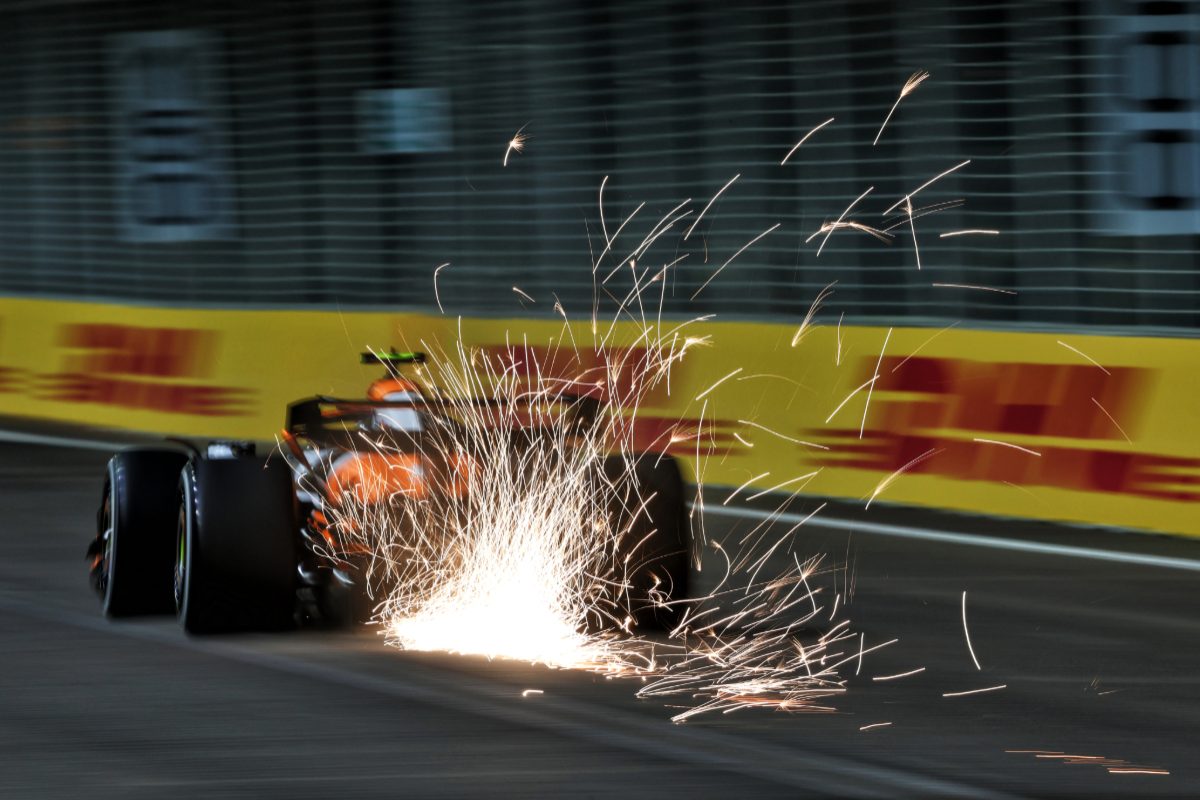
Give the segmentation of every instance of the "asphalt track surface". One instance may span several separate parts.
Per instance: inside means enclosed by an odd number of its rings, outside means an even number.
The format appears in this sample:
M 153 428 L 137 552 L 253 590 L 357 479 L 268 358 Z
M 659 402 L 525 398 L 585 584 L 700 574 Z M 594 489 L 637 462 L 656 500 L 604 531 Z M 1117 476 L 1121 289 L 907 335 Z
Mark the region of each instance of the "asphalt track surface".
M 1200 571 L 1200 544 L 1082 530 L 1029 530 L 1017 523 L 995 523 L 984 533 L 997 539 L 1074 546 L 1184 560 L 1162 566 L 810 525 L 803 547 L 848 561 L 855 589 L 848 614 L 870 643 L 899 637 L 899 643 L 869 656 L 833 715 L 748 710 L 674 725 L 663 702 L 634 699 L 635 684 L 502 661 L 403 653 L 384 647 L 370 630 L 189 639 L 170 618 L 117 623 L 103 618 L 87 584 L 84 550 L 91 535 L 105 454 L 98 451 L 0 443 L 0 491 L 4 512 L 0 536 L 0 797 L 176 798 L 439 797 L 956 797 L 1200 797 Z M 1086 759 L 1073 763 L 1010 750 L 1039 750 L 1116 759 L 1171 774 L 1112 773 Z M 713 514 L 707 524 L 709 538 L 730 537 L 747 522 Z M 977 671 L 964 642 L 961 596 L 968 591 L 969 631 L 982 671 Z M 998 692 L 947 698 L 944 693 L 1004 684 Z M 922 667 L 926 670 L 910 678 L 880 682 L 871 679 Z M 870 520 L 888 523 L 890 514 L 872 507 Z

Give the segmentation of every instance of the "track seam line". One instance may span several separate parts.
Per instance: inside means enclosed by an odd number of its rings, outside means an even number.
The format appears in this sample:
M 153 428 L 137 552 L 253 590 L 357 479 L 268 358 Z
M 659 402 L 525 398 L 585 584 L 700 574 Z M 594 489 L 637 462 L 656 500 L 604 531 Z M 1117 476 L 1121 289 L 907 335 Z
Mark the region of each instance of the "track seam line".
M 896 537 L 961 545 L 1130 564 L 1195 572 L 1200 572 L 1200 560 L 1149 555 L 1068 545 L 1058 545 L 986 535 L 962 534 L 917 527 L 828 517 L 814 517 L 805 524 L 816 527 L 870 533 Z M 772 520 L 795 525 L 805 518 L 800 514 L 776 513 L 748 508 L 716 507 L 705 505 L 703 513 L 721 517 L 731 517 L 763 521 Z
M 575 716 L 561 719 L 532 707 L 521 709 L 504 705 L 499 699 L 466 684 L 445 688 L 357 673 L 351 670 L 253 650 L 226 640 L 202 640 L 138 625 L 93 618 L 62 607 L 48 608 L 7 591 L 0 593 L 0 607 L 31 617 L 96 632 L 112 633 L 132 639 L 189 650 L 285 674 L 390 697 L 450 708 L 461 713 L 494 719 L 626 751 L 743 776 L 779 786 L 812 791 L 828 790 L 830 777 L 850 786 L 854 797 L 894 797 L 897 789 L 923 797 L 976 798 L 983 800 L 1011 800 L 1012 795 L 930 776 L 915 775 L 890 767 L 850 761 L 830 754 L 798 752 L 767 743 L 744 744 L 727 735 L 673 725 L 664 720 L 661 725 L 625 715 L 620 724 L 633 731 L 600 727 L 613 721 L 612 709 L 588 707 L 584 702 L 543 698 L 536 705 L 554 707 L 559 714 Z M 781 767 L 756 767 L 740 762 L 733 753 L 748 750 L 755 756 L 775 759 Z M 665 742 L 666 734 L 686 740 L 680 743 Z M 423 675 L 425 684 L 438 679 Z

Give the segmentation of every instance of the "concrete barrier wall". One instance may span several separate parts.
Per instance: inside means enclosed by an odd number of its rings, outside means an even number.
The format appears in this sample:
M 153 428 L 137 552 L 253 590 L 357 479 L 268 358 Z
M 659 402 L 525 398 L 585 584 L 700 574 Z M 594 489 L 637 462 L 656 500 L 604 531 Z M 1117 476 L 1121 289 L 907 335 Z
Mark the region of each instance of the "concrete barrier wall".
M 710 342 L 693 350 L 640 411 L 644 441 L 664 442 L 695 471 L 697 451 L 705 484 L 735 486 L 750 481 L 742 496 L 769 489 L 886 502 L 1200 535 L 1200 377 L 1200 340 L 915 328 L 814 327 L 793 347 L 794 326 L 709 322 L 688 329 Z M 401 313 L 184 309 L 0 298 L 0 414 L 140 431 L 206 437 L 270 438 L 283 423 L 287 402 L 317 393 L 360 397 L 380 368 L 359 366 L 357 354 L 367 347 L 448 345 L 459 333 L 470 346 L 505 349 L 514 341 L 542 348 L 564 333 L 562 321 L 444 317 Z M 590 325 L 571 327 L 583 357 L 553 360 L 565 376 L 589 360 Z M 697 401 L 697 397 L 735 370 L 739 370 Z

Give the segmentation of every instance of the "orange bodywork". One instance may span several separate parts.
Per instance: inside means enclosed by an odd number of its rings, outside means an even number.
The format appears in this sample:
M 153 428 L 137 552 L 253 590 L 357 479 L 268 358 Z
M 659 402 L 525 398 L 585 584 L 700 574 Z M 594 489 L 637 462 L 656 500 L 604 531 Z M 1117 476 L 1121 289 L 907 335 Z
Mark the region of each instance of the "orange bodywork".
M 330 501 L 341 504 L 346 496 L 357 502 L 369 504 L 382 502 L 397 494 L 418 498 L 426 496 L 428 492 L 427 474 L 422 458 L 417 454 L 349 453 L 336 460 L 327 482 Z
M 374 381 L 368 389 L 368 398 L 375 401 L 397 399 L 396 395 L 411 395 L 419 397 L 420 392 L 417 386 L 411 381 L 395 377 L 389 377 Z

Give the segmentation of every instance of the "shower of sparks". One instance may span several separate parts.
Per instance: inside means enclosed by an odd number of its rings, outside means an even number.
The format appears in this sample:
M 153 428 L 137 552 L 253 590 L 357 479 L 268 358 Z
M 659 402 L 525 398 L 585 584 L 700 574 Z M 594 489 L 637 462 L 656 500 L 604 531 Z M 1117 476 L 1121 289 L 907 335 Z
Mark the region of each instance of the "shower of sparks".
M 922 83 L 931 76 L 929 72 L 923 70 L 912 74 L 904 84 L 895 102 L 891 108 L 872 143 L 874 147 L 878 142 L 883 132 L 898 106 L 903 99 L 914 91 Z
M 935 283 L 930 284 L 934 287 L 945 288 L 953 288 L 985 291 L 1009 295 L 1017 295 L 1017 291 L 979 285 L 951 283 Z
M 1126 441 L 1128 444 L 1132 444 L 1132 441 L 1117 421 L 1099 402 L 1095 397 L 1090 397 L 1092 401 L 1097 407 L 1109 420 Z
M 802 322 L 791 340 L 790 346 L 794 348 L 804 337 L 809 330 L 811 330 L 812 321 L 826 299 L 833 294 L 833 288 L 836 284 L 836 280 L 822 289 L 818 294 L 811 305 Z
M 966 229 L 941 233 L 938 238 L 948 238 L 966 235 L 999 235 L 1000 230 L 984 229 Z
M 871 680 L 878 682 L 883 682 L 900 679 L 923 673 L 926 669 L 924 666 L 901 673 L 879 676 L 874 676 Z
M 799 555 L 800 529 L 824 504 L 779 536 L 775 525 L 821 469 L 789 478 L 746 499 L 783 491 L 789 495 L 730 551 L 704 531 L 703 472 L 719 441 L 708 396 L 727 381 L 752 379 L 739 366 L 699 393 L 699 417 L 661 426 L 640 425 L 639 408 L 655 406 L 658 390 L 671 394 L 671 373 L 694 349 L 711 346 L 711 337 L 693 330 L 712 316 L 665 324 L 662 315 L 671 271 L 688 253 L 658 258 L 664 242 L 686 241 L 740 175 L 726 181 L 696 216 L 689 197 L 658 219 L 642 239 L 623 235 L 644 202 L 611 230 L 604 211 L 605 176 L 597 195 L 604 246 L 592 258 L 593 298 L 586 319 L 572 321 L 556 295 L 553 313 L 562 319 L 562 331 L 535 343 L 506 334 L 504 348 L 468 346 L 461 329 L 448 341 L 420 341 L 427 361 L 411 367 L 420 378 L 423 427 L 418 432 L 366 426 L 345 433 L 358 439 L 355 454 L 394 460 L 393 474 L 362 475 L 361 484 L 321 509 L 346 551 L 364 553 L 366 585 L 379 596 L 374 619 L 388 644 L 407 650 L 471 654 L 585 670 L 612 678 L 640 678 L 639 698 L 669 698 L 679 723 L 701 714 L 759 708 L 809 713 L 833 713 L 833 700 L 848 691 L 842 669 L 862 670 L 865 657 L 898 641 L 872 644 L 843 617 L 854 588 L 849 575 L 831 600 L 822 556 Z M 704 552 L 723 564 L 723 577 L 702 597 L 674 597 L 664 554 L 652 550 L 652 513 L 658 489 L 646 475 L 678 448 L 696 465 L 689 552 L 677 552 L 699 567 Z M 817 256 L 836 230 L 853 229 L 890 244 L 897 235 L 849 218 L 871 186 L 806 241 L 822 235 Z M 915 218 L 962 205 L 958 200 L 913 209 L 916 194 L 970 162 L 964 161 L 903 195 L 904 216 L 890 226 L 908 225 L 916 243 Z M 743 253 L 782 226 L 777 222 L 737 249 L 690 295 L 693 301 Z M 888 328 L 872 378 L 854 390 L 830 416 L 866 388 L 860 439 L 892 330 Z M 328 463 L 292 464 L 305 491 L 319 496 Z M 791 344 L 800 344 L 832 290 L 831 283 L 815 299 Z M 672 622 L 665 635 L 649 637 L 638 624 L 648 610 Z M 748 420 L 737 423 L 795 445 L 830 450 Z M 883 479 L 866 506 L 898 477 L 938 451 L 934 448 Z M 929 76 L 918 72 L 909 79 L 880 130 L 880 136 L 901 101 Z M 772 476 L 763 471 L 729 493 L 725 504 Z M 503 166 L 528 140 L 523 126 L 507 145 Z M 815 127 L 783 158 L 787 160 L 832 118 Z M 842 316 L 838 319 L 836 364 L 843 360 Z M 443 313 L 437 277 L 447 262 L 434 271 L 435 298 Z M 733 438 L 749 449 L 755 445 L 735 431 Z M 513 292 L 532 304 L 535 299 L 514 285 Z M 1004 686 L 945 695 L 996 691 Z
M 872 378 L 868 387 L 866 400 L 864 404 L 863 414 L 860 429 L 859 439 L 862 439 L 869 410 L 871 398 L 874 386 L 880 376 L 879 372 L 888 342 L 894 329 L 889 328 L 879 354 L 876 367 Z
M 721 195 L 736 181 L 742 176 L 739 172 L 718 190 L 704 207 L 692 224 L 685 233 L 683 240 L 687 241 L 693 231 L 710 208 Z
M 440 313 L 444 314 L 444 310 L 441 303 L 438 284 L 438 277 L 441 271 L 450 265 L 450 262 L 446 262 L 435 268 L 433 275 L 433 285 L 436 302 Z
M 975 437 L 973 440 L 974 442 L 1001 446 L 1017 450 L 1037 457 L 1041 457 L 1042 453 L 1013 443 L 992 439 Z
M 776 223 L 745 244 L 736 252 L 713 273 L 689 299 L 695 300 L 698 295 L 731 263 L 743 252 L 768 235 L 780 227 L 782 223 Z
M 1060 340 L 1056 340 L 1056 343 L 1065 348 L 1075 353 L 1097 367 L 1107 375 L 1111 375 L 1111 372 L 1107 369 L 1099 362 L 1090 356 L 1075 347 Z
M 949 175 L 970 164 L 971 160 L 967 159 L 935 176 L 911 192 L 903 196 L 883 212 L 884 216 L 888 215 L 906 202 L 911 202 L 911 198 L 915 197 L 920 192 Z
M 835 121 L 835 117 L 832 117 L 819 124 L 810 130 L 794 145 L 780 162 L 780 166 L 785 165 L 792 155 L 813 135 L 824 127 Z
M 968 696 L 999 691 L 1007 688 L 1007 685 L 998 685 L 994 686 L 964 691 L 942 693 L 943 698 Z
M 501 166 L 506 167 L 510 156 L 513 152 L 518 153 L 522 152 L 529 137 L 523 133 L 526 126 L 522 126 L 508 143 Z
M 982 670 L 980 663 L 977 658 L 971 642 L 967 621 L 967 593 L 964 589 L 962 596 L 962 619 L 964 635 L 968 650 L 973 662 L 978 670 Z
M 819 233 L 825 231 L 825 236 L 818 248 L 816 256 L 819 257 L 832 232 L 842 226 L 844 219 L 857 204 L 873 191 L 874 186 L 870 186 L 846 207 L 836 221 L 831 224 L 822 225 L 820 229 L 805 241 L 808 242 Z
M 760 707 L 816 714 L 835 710 L 827 702 L 847 691 L 839 669 L 892 642 L 869 646 L 844 618 L 828 627 L 823 620 L 842 615 L 842 602 L 822 603 L 820 557 L 801 560 L 793 551 L 799 525 L 769 541 L 764 526 L 753 544 L 732 555 L 703 533 L 703 497 L 694 503 L 693 548 L 710 547 L 725 564 L 725 574 L 715 590 L 698 598 L 673 598 L 654 561 L 665 557 L 640 550 L 653 535 L 642 523 L 658 490 L 643 476 L 671 443 L 693 442 L 701 474 L 714 427 L 707 419 L 707 394 L 743 373 L 736 368 L 699 394 L 705 404 L 696 423 L 676 424 L 653 446 L 636 437 L 638 410 L 692 350 L 710 341 L 688 329 L 710 316 L 665 326 L 661 317 L 661 270 L 636 266 L 658 234 L 654 233 L 620 260 L 626 292 L 608 290 L 616 311 L 602 318 L 598 300 L 591 309 L 592 341 L 584 342 L 556 296 L 554 309 L 565 327 L 549 344 L 533 348 L 522 338 L 499 350 L 467 347 L 460 331 L 450 343 L 420 341 L 427 361 L 412 368 L 421 381 L 426 423 L 418 433 L 368 426 L 357 430 L 357 453 L 397 459 L 405 488 L 396 490 L 392 475 L 362 476 L 359 489 L 323 506 L 323 514 L 341 542 L 371 556 L 364 571 L 379 600 L 375 618 L 388 644 L 405 649 L 482 655 L 642 679 L 638 697 L 673 698 L 678 723 L 702 713 Z M 674 627 L 664 637 L 646 638 L 637 626 L 640 611 L 671 612 Z M 754 494 L 803 489 L 820 469 Z M 299 467 L 300 484 L 319 489 L 323 466 Z M 823 449 L 748 420 L 744 425 L 793 443 Z M 455 490 L 412 489 L 414 474 Z M 655 225 L 660 232 L 681 219 L 682 204 Z M 620 235 L 603 224 L 606 256 Z M 771 476 L 764 471 L 733 492 L 729 499 Z M 634 587 L 646 570 L 657 578 L 647 590 Z M 826 626 L 820 636 L 811 632 L 817 618 Z M 533 297 L 513 286 L 513 292 L 532 303 Z

